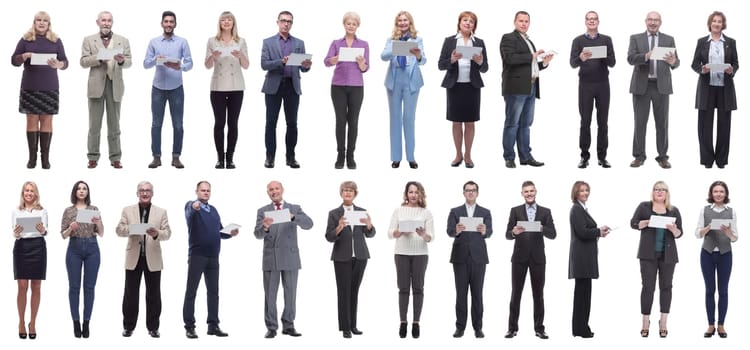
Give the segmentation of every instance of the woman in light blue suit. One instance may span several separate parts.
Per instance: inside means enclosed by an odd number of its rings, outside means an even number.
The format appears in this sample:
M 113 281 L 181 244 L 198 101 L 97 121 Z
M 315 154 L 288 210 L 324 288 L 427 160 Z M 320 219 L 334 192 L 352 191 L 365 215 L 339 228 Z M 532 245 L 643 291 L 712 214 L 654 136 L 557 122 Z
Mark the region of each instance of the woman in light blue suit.
M 422 38 L 417 35 L 412 15 L 406 11 L 400 11 L 395 18 L 393 31 L 391 36 L 387 41 L 381 56 L 382 61 L 390 61 L 384 84 L 387 88 L 390 116 L 391 168 L 399 168 L 402 157 L 402 128 L 406 154 L 410 168 L 415 169 L 419 166 L 414 158 L 415 140 L 415 116 L 418 97 L 420 89 L 424 84 L 419 66 L 426 64 Z M 409 56 L 394 56 L 393 51 L 393 41 L 401 41 L 416 42 L 416 46 L 409 48 Z

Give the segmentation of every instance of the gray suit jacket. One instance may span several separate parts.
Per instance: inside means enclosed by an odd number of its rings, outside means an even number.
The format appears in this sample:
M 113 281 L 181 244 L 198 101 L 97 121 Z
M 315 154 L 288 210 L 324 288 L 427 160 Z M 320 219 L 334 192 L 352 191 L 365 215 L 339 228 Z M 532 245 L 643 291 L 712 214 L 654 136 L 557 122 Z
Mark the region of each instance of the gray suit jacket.
M 284 202 L 282 209 L 288 209 L 293 216 L 292 221 L 284 223 L 272 224 L 267 232 L 263 228 L 262 222 L 265 216 L 264 212 L 276 210 L 273 203 L 265 206 L 258 209 L 257 214 L 256 225 L 254 233 L 256 238 L 263 239 L 262 271 L 301 270 L 301 262 L 298 245 L 297 234 L 297 226 L 307 230 L 311 229 L 313 225 L 313 221 L 303 211 L 300 206 Z
M 80 64 L 83 68 L 90 68 L 88 80 L 87 94 L 88 98 L 99 98 L 103 96 L 104 89 L 107 76 L 107 63 L 97 59 L 98 51 L 104 47 L 99 33 L 87 37 L 83 40 Z M 113 34 L 110 40 L 110 49 L 120 49 L 125 57 L 124 63 L 118 64 L 115 60 L 112 81 L 113 85 L 113 96 L 115 101 L 121 102 L 124 92 L 124 83 L 122 73 L 122 69 L 130 67 L 132 63 L 130 47 L 128 39 L 117 34 Z
M 649 65 L 650 61 L 646 60 L 645 56 L 649 51 L 649 43 L 648 32 L 645 32 L 637 34 L 631 35 L 627 59 L 629 64 L 634 65 L 630 87 L 630 93 L 636 95 L 642 95 L 646 92 L 648 81 Z M 657 79 L 657 87 L 660 94 L 672 94 L 672 87 L 671 70 L 680 66 L 679 56 L 675 63 L 672 67 L 663 60 L 658 60 L 656 69 Z M 676 47 L 674 38 L 666 34 L 658 32 L 658 47 Z
M 261 66 L 263 70 L 267 71 L 262 89 L 262 92 L 266 94 L 277 94 L 283 76 L 284 68 L 285 67 L 282 63 L 283 56 L 281 52 L 279 41 L 280 34 L 276 34 L 263 40 L 261 60 Z M 307 72 L 311 68 L 305 68 L 301 66 L 292 67 L 291 78 L 295 90 L 298 95 L 302 94 L 301 90 L 300 71 Z M 293 48 L 292 53 L 306 53 L 303 41 L 290 35 L 289 39 Z
M 146 260 L 149 271 L 161 271 L 163 268 L 163 263 L 160 242 L 170 239 L 171 231 L 169 224 L 166 210 L 158 207 L 152 204 L 150 210 L 148 217 L 148 223 L 154 225 L 158 232 L 157 237 L 134 235 L 129 234 L 129 225 L 141 223 L 139 204 L 135 204 L 124 208 L 122 212 L 121 219 L 116 228 L 116 234 L 121 237 L 127 237 L 125 268 L 128 270 L 134 270 L 138 262 L 140 254 L 140 242 L 142 238 L 146 240 Z

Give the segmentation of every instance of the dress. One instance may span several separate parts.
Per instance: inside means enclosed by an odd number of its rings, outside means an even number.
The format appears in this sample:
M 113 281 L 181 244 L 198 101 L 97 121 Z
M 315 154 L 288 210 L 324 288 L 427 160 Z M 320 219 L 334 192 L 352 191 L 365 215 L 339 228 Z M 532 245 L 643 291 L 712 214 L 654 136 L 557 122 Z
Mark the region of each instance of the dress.
M 27 234 L 21 238 L 16 239 L 13 250 L 13 263 L 14 279 L 19 280 L 46 280 L 47 257 L 46 244 L 44 237 L 38 234 Z M 12 213 L 12 221 L 14 226 L 17 218 L 33 217 L 37 217 L 41 216 L 41 220 L 46 228 L 48 222 L 46 209 L 34 209 L 30 211 L 15 209 Z
M 11 60 L 14 66 L 24 66 L 19 98 L 19 112 L 25 114 L 53 115 L 58 113 L 59 107 L 59 83 L 56 69 L 46 65 L 31 65 L 31 59 L 22 61 L 21 55 L 26 52 L 56 54 L 56 58 L 67 66 L 68 62 L 62 42 L 59 38 L 54 42 L 41 35 L 37 35 L 34 41 L 20 39 Z

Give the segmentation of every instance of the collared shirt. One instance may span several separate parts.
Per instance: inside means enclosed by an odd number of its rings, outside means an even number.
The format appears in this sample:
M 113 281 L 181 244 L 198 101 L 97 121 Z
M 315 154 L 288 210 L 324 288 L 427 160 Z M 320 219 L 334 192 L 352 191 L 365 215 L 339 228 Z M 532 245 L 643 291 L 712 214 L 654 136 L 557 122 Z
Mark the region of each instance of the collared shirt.
M 698 221 L 696 228 L 695 233 L 696 238 L 702 238 L 700 234 L 700 230 L 710 223 L 705 223 L 704 216 L 704 210 L 705 209 L 701 208 Z M 736 211 L 733 207 L 732 213 L 731 224 L 731 230 L 734 236 L 738 237 L 737 224 L 737 220 Z M 719 207 L 714 203 L 710 204 L 710 209 L 717 213 L 720 213 L 730 208 L 726 205 Z
M 364 72 L 360 70 L 357 62 L 346 62 L 338 61 L 335 67 L 331 84 L 335 86 L 364 86 L 363 74 Z M 324 62 L 325 66 L 331 66 L 330 61 L 331 58 L 339 55 L 339 49 L 347 46 L 346 37 L 333 41 L 330 46 Z M 364 53 L 363 55 L 367 69 L 365 71 L 369 70 L 369 46 L 367 42 L 356 37 L 352 42 L 351 48 L 364 48 Z
M 648 44 L 650 48 L 649 51 L 650 51 L 654 50 L 652 49 L 659 46 L 659 32 L 653 33 L 647 32 L 647 34 Z M 648 78 L 651 79 L 656 79 L 657 77 L 657 69 L 653 68 L 654 74 L 649 74 Z M 656 66 L 657 64 L 656 60 L 652 58 L 650 59 L 652 60 L 647 60 L 651 66 L 652 65 Z M 653 47 L 651 47 L 651 43 L 652 35 L 654 40 Z
M 528 203 L 524 205 L 526 210 L 528 220 L 531 221 L 535 221 L 535 215 L 537 210 L 537 206 L 536 203 L 528 204 Z
M 286 39 L 278 33 L 279 45 L 282 57 L 287 57 L 293 52 L 294 48 L 291 39 L 291 35 L 288 35 Z M 284 68 L 283 77 L 290 78 L 292 75 L 292 71 L 293 67 L 285 64 Z
M 709 57 L 708 63 L 716 63 L 721 64 L 725 63 L 724 52 L 724 48 L 725 38 L 721 33 L 719 40 L 713 40 L 709 34 L 708 41 L 710 44 L 709 52 L 708 59 Z M 710 86 L 724 86 L 724 72 L 723 71 L 719 72 L 710 72 Z
M 471 205 L 467 203 L 465 205 L 467 212 L 467 217 L 473 217 L 474 215 L 473 216 L 476 206 L 476 204 Z
M 149 203 L 145 205 L 139 204 L 140 218 L 140 223 L 148 223 L 149 215 L 150 215 L 151 203 Z M 140 254 L 145 257 L 145 249 L 146 239 L 148 235 L 144 235 L 146 236 L 141 237 L 140 244 Z
M 182 76 L 182 71 L 188 71 L 192 68 L 193 64 L 191 53 L 187 41 L 183 38 L 173 35 L 167 38 L 162 35 L 151 40 L 148 46 L 146 55 L 143 64 L 146 69 L 156 66 L 156 70 L 152 85 L 157 88 L 163 90 L 173 90 L 183 85 Z M 157 65 L 156 58 L 159 54 L 174 59 L 179 59 L 181 62 L 180 70 L 176 70 L 163 65 Z
M 532 81 L 537 79 L 539 75 L 540 70 L 539 69 L 538 63 L 534 61 L 534 58 L 532 58 L 531 67 L 532 71 L 531 72 L 531 77 Z M 527 34 L 518 32 L 519 33 L 526 43 L 532 56 L 535 52 L 534 48 Z
M 470 73 L 471 63 L 472 57 L 463 57 L 458 60 L 458 75 L 457 82 L 462 83 L 466 83 L 470 82 Z M 465 43 L 463 39 L 463 35 L 459 31 L 455 37 L 457 41 L 456 43 L 456 47 L 460 46 L 473 47 L 473 43 L 475 39 L 473 33 L 470 37 L 470 40 Z
M 354 223 L 349 223 L 350 228 L 352 231 L 352 237 L 351 241 L 352 247 L 352 257 L 354 258 L 356 257 L 354 243 L 354 236 L 353 234 L 355 226 Z M 354 211 L 354 207 L 353 205 L 349 206 L 343 205 L 342 206 L 346 213 L 346 211 Z
M 588 210 L 586 205 L 584 205 L 586 204 L 580 201 L 577 201 L 577 203 L 578 203 L 582 206 L 585 211 L 587 211 Z

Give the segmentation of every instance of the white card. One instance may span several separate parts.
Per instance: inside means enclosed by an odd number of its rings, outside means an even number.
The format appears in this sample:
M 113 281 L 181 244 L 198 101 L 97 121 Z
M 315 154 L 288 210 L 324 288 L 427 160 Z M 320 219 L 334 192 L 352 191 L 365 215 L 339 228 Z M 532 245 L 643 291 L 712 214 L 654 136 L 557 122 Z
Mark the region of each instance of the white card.
M 163 64 L 167 62 L 176 63 L 181 63 L 181 60 L 177 58 L 165 57 L 161 57 L 163 58 L 157 58 L 156 60 L 156 64 L 159 65 L 165 65 Z
M 666 229 L 666 225 L 669 224 L 674 224 L 676 219 L 675 217 L 666 216 L 660 215 L 652 215 L 649 219 L 648 227 L 655 228 L 661 228 Z
M 705 66 L 709 68 L 711 73 L 723 73 L 726 69 L 730 67 L 730 64 L 724 63 L 710 63 Z
M 24 217 L 17 217 L 15 224 L 22 226 L 22 231 L 21 236 L 24 238 L 41 237 L 41 235 L 36 228 L 37 224 L 42 222 L 42 216 L 26 216 Z
M 264 217 L 269 217 L 273 219 L 273 224 L 285 223 L 291 221 L 291 214 L 288 208 L 285 208 L 280 210 L 273 210 L 264 212 Z
M 135 224 L 131 224 L 128 226 L 129 234 L 130 235 L 146 235 L 149 228 L 155 227 L 154 225 L 146 223 L 139 223 Z
M 366 224 L 360 221 L 367 218 L 367 212 L 360 210 L 345 210 L 345 214 L 344 216 L 346 220 L 348 225 L 361 226 L 365 226 Z
M 482 51 L 481 47 L 466 46 L 462 46 L 458 45 L 460 46 L 456 46 L 456 52 L 462 54 L 462 58 L 467 59 L 471 59 L 475 55 L 481 55 Z
M 238 51 L 240 50 L 239 46 L 235 45 L 227 47 L 220 46 L 216 50 L 221 52 L 221 57 L 231 57 L 233 51 Z
M 712 219 L 711 223 L 710 224 L 710 229 L 713 230 L 721 230 L 722 225 L 726 226 L 731 227 L 732 223 L 731 219 Z
M 232 231 L 236 229 L 239 230 L 241 227 L 241 225 L 233 223 L 229 223 L 231 224 L 227 224 L 222 230 L 219 231 L 222 233 L 231 234 L 231 230 Z
M 595 59 L 606 58 L 607 54 L 607 46 L 601 46 L 584 47 L 582 51 L 588 51 L 592 53 L 592 55 L 589 59 Z
M 478 232 L 478 228 L 477 230 L 478 225 L 483 224 L 483 217 L 460 217 L 459 219 L 459 223 L 463 224 L 465 228 L 465 231 Z
M 299 66 L 301 65 L 303 61 L 312 59 L 312 54 L 291 53 L 288 57 L 286 65 L 293 66 Z
M 356 48 L 342 47 L 339 49 L 338 60 L 341 62 L 356 62 L 356 58 L 359 56 L 364 56 L 364 48 Z
M 95 217 L 100 217 L 100 212 L 96 210 L 86 209 L 78 209 L 77 211 L 76 222 L 83 223 L 92 223 L 92 219 Z
M 32 53 L 30 61 L 31 66 L 32 65 L 48 65 L 48 60 L 51 59 L 56 59 L 58 54 L 54 53 Z
M 664 60 L 665 56 L 666 56 L 671 53 L 671 54 L 675 54 L 676 50 L 675 48 L 671 47 L 654 47 L 651 52 L 651 59 L 656 60 Z
M 542 226 L 540 221 L 517 221 L 516 226 L 519 226 L 524 228 L 526 232 L 541 232 L 541 230 Z
M 115 57 L 114 56 L 118 54 L 122 54 L 123 52 L 122 48 L 112 49 L 104 48 L 100 48 L 97 53 L 96 59 L 101 60 L 111 60 Z
M 424 228 L 424 221 L 420 220 L 402 220 L 398 222 L 398 230 L 403 233 L 414 232 L 416 232 L 417 228 Z
M 395 56 L 415 56 L 409 51 L 413 48 L 417 47 L 417 41 L 412 41 L 392 40 L 392 54 Z

